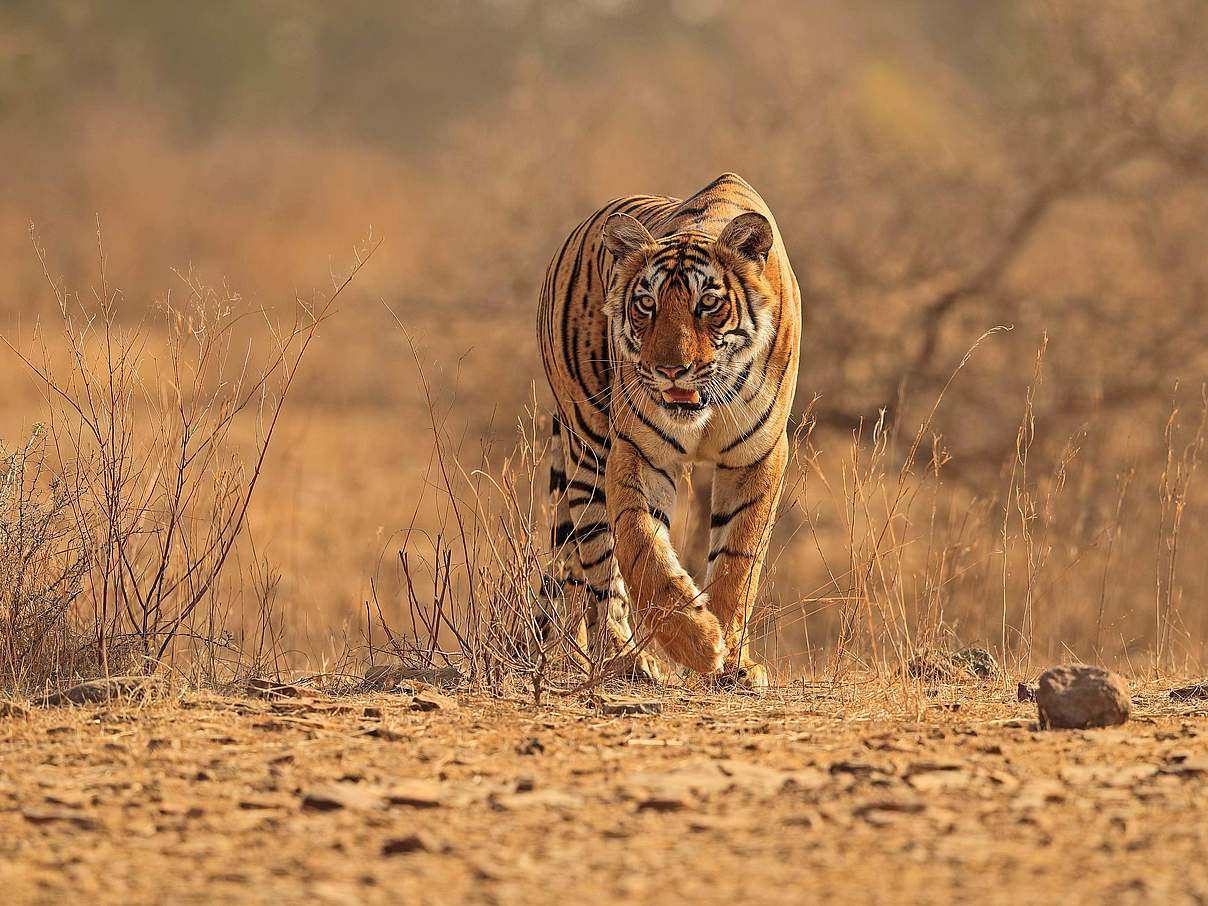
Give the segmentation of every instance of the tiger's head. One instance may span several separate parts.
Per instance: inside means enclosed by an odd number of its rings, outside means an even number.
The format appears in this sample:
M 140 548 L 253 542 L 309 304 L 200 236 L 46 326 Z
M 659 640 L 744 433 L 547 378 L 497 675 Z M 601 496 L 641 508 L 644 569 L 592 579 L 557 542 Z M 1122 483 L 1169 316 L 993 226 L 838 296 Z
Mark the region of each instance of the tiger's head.
M 746 371 L 773 338 L 774 328 L 765 308 L 772 295 L 764 273 L 774 231 L 767 217 L 751 212 L 734 217 L 717 237 L 698 231 L 679 232 L 656 240 L 636 218 L 616 212 L 604 223 L 602 234 L 605 247 L 615 258 L 616 266 L 604 310 L 609 319 L 614 349 L 618 358 L 633 364 L 641 390 L 672 417 L 689 422 L 703 415 L 708 408 L 732 401 L 746 376 Z

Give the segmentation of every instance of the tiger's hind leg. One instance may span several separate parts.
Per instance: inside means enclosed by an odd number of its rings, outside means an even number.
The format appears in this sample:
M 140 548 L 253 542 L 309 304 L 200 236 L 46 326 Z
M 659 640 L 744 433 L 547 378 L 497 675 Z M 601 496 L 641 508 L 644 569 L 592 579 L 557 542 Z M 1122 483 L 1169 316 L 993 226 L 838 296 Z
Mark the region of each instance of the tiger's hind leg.
M 615 659 L 622 675 L 642 681 L 659 682 L 660 676 L 657 660 L 650 653 L 637 649 L 629 617 L 629 606 L 623 581 L 613 555 L 614 542 L 605 504 L 604 478 L 605 450 L 562 433 L 567 429 L 555 418 L 553 452 L 554 462 L 551 468 L 551 493 L 555 494 L 554 560 L 565 570 L 565 600 L 582 606 L 583 616 L 579 647 L 582 666 L 590 672 L 591 664 Z

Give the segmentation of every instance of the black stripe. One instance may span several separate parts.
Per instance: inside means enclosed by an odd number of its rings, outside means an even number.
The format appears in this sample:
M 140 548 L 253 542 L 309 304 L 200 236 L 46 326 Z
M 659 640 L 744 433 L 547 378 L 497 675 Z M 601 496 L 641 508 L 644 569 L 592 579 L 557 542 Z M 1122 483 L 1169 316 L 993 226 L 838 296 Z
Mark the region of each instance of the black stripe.
M 584 491 L 593 497 L 598 495 L 598 499 L 602 502 L 604 501 L 604 489 L 597 485 L 576 479 L 567 482 L 567 488 Z
M 570 521 L 566 521 L 555 526 L 553 533 L 553 547 L 559 548 L 565 545 L 574 528 L 574 523 Z
M 718 528 L 726 526 L 735 516 L 761 499 L 762 494 L 745 502 L 728 513 L 714 513 L 711 517 L 711 528 Z
M 718 557 L 722 555 L 738 558 L 751 560 L 755 558 L 752 554 L 723 547 L 716 551 L 710 553 L 708 557 L 708 562 L 711 563 Z
M 651 516 L 664 525 L 668 529 L 670 529 L 670 518 L 665 512 L 653 506 L 648 505 L 648 510 Z
M 567 540 L 572 541 L 577 544 L 582 544 L 596 536 L 610 531 L 611 527 L 609 523 L 605 521 L 600 521 L 573 528 L 567 535 Z
M 612 557 L 614 548 L 610 545 L 605 552 L 600 557 L 588 562 L 581 561 L 580 564 L 581 568 L 585 570 L 591 569 L 601 564 L 605 561 Z
M 653 464 L 653 463 L 637 443 L 622 431 L 616 428 L 614 423 L 614 431 L 617 438 L 627 443 L 635 449 L 647 466 L 660 475 L 674 488 L 676 483 L 672 478 L 669 473 Z
M 779 438 L 767 451 L 752 462 L 742 465 L 729 465 L 719 462 L 716 463 L 716 467 L 728 470 L 739 470 L 751 468 L 765 461 L 776 447 L 779 442 Z
M 586 421 L 576 405 L 571 407 L 574 413 L 578 429 L 589 439 L 598 446 L 608 450 L 610 446 L 610 439 L 605 435 L 599 434 L 594 431 L 587 425 Z
M 551 466 L 550 473 L 549 490 L 551 494 L 559 493 L 566 490 L 567 484 L 565 472 L 562 470 Z
M 732 442 L 720 450 L 719 452 L 723 454 L 731 450 L 740 444 L 748 440 L 763 427 L 779 400 L 774 396 L 766 410 L 760 415 L 754 424 Z
M 678 452 L 682 454 L 686 453 L 686 449 L 674 438 L 662 430 L 638 411 L 624 383 L 622 383 L 623 394 L 625 398 L 629 408 L 637 418 L 667 444 L 671 446 Z

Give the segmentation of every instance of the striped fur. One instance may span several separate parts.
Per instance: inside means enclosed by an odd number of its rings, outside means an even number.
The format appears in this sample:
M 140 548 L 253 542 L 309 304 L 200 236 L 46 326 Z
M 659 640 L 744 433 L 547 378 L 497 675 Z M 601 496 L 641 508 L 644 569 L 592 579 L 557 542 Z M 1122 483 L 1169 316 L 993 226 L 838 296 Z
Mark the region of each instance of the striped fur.
M 753 188 L 736 174 L 724 174 L 692 197 L 632 196 L 613 201 L 578 226 L 553 258 L 541 290 L 537 329 L 545 368 L 556 401 L 550 491 L 557 505 L 553 541 L 558 579 L 582 590 L 589 603 L 587 622 L 606 643 L 624 647 L 631 637 L 630 606 L 638 623 L 649 626 L 670 657 L 699 672 L 732 671 L 758 685 L 766 684 L 766 672 L 748 657 L 748 622 L 787 459 L 787 423 L 796 384 L 800 330 L 800 294 L 771 212 Z M 701 589 L 681 566 L 668 537 L 677 477 L 686 462 L 716 463 L 711 505 L 709 566 Z

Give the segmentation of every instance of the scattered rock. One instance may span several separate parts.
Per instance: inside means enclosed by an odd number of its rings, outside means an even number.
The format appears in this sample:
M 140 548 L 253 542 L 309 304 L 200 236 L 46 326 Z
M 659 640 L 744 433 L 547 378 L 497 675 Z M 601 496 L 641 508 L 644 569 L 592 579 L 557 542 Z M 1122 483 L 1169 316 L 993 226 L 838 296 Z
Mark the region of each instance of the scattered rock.
M 537 738 L 531 738 L 525 742 L 516 745 L 515 750 L 516 754 L 526 756 L 532 756 L 544 753 L 545 747 L 543 743 Z
M 906 664 L 906 671 L 909 676 L 929 682 L 950 682 L 957 677 L 957 669 L 949 655 L 934 649 L 924 649 L 915 653 Z
M 584 803 L 583 797 L 571 791 L 558 789 L 549 789 L 510 793 L 502 792 L 492 794 L 489 798 L 490 806 L 499 811 L 511 811 L 546 808 L 571 813 L 581 810 Z
M 13 702 L 5 700 L 0 700 L 0 718 L 23 718 L 28 717 L 30 712 L 25 708 Z
M 662 703 L 658 701 L 626 700 L 601 701 L 600 709 L 603 716 L 611 716 L 657 715 L 662 713 Z
M 453 698 L 430 688 L 418 690 L 414 695 L 411 710 L 427 712 L 440 710 L 445 711 L 455 711 L 459 709 L 457 701 Z
M 971 647 L 960 650 L 951 656 L 952 663 L 970 673 L 977 678 L 985 680 L 999 680 L 1002 676 L 1002 671 L 990 652 L 986 648 L 976 647 Z
M 829 771 L 832 775 L 843 774 L 849 774 L 860 777 L 869 777 L 875 774 L 890 775 L 895 774 L 892 767 L 862 760 L 852 759 L 833 762 L 829 767 Z
M 1018 702 L 1034 702 L 1036 699 L 1036 694 L 1040 684 L 1033 682 L 1022 682 L 1018 682 L 1017 695 Z
M 381 791 L 350 783 L 332 783 L 317 787 L 304 794 L 302 801 L 302 809 L 309 811 L 333 811 L 341 809 L 360 810 L 373 810 L 383 805 L 384 797 Z
M 451 666 L 424 668 L 408 667 L 398 664 L 370 666 L 366 671 L 364 677 L 365 684 L 374 688 L 385 689 L 416 682 L 449 689 L 456 688 L 464 683 L 466 677 L 456 668 Z
M 1180 700 L 1208 699 L 1208 679 L 1176 689 L 1170 691 L 1169 696 L 1172 700 L 1182 701 Z M 2 715 L 2 710 L 0 710 L 0 715 Z
M 403 836 L 389 839 L 382 845 L 382 855 L 392 855 L 407 854 L 417 852 L 433 852 L 436 848 L 433 842 L 425 835 L 417 833 L 413 833 Z
M 920 649 L 907 662 L 905 670 L 909 676 L 928 682 L 952 683 L 970 679 L 995 680 L 1002 678 L 1002 671 L 990 652 L 985 648 L 971 647 L 952 653 L 945 652 L 935 649 Z
M 923 802 L 910 801 L 884 800 L 865 803 L 855 807 L 852 811 L 853 817 L 865 819 L 869 824 L 880 827 L 892 823 L 896 815 L 912 815 L 922 813 L 925 809 Z
M 1208 758 L 1199 758 L 1201 759 L 1189 760 L 1178 764 L 1165 766 L 1161 769 L 1161 773 L 1186 776 L 1196 776 L 1208 774 Z
M 737 793 L 760 799 L 773 799 L 787 790 L 814 790 L 830 782 L 829 775 L 816 769 L 808 769 L 784 771 L 753 763 L 733 760 L 689 763 L 668 771 L 635 773 L 624 778 L 619 788 L 620 797 L 635 801 L 639 809 L 670 811 L 693 807 L 703 800 L 722 794 Z
M 441 806 L 444 802 L 444 794 L 440 784 L 420 779 L 407 779 L 398 782 L 386 791 L 385 798 L 392 805 L 400 805 L 424 809 Z
M 93 816 L 73 810 L 48 808 L 41 809 L 29 808 L 22 810 L 21 814 L 25 820 L 33 824 L 41 825 L 61 822 L 73 825 L 81 830 L 99 830 L 102 824 Z
M 1127 685 L 1121 677 L 1104 669 L 1078 664 L 1066 664 L 1052 668 L 1040 676 L 1036 697 L 1040 728 L 1045 729 L 1079 729 L 1120 725 L 1128 720 L 1131 707 Z
M 295 686 L 288 684 L 262 678 L 253 677 L 246 683 L 246 692 L 249 697 L 260 698 L 299 698 L 303 696 L 303 690 Z
M 148 690 L 160 684 L 156 678 L 144 676 L 118 676 L 91 680 L 39 698 L 36 703 L 44 708 L 69 704 L 79 704 L 104 702 L 123 697 L 129 697 L 145 689 Z

